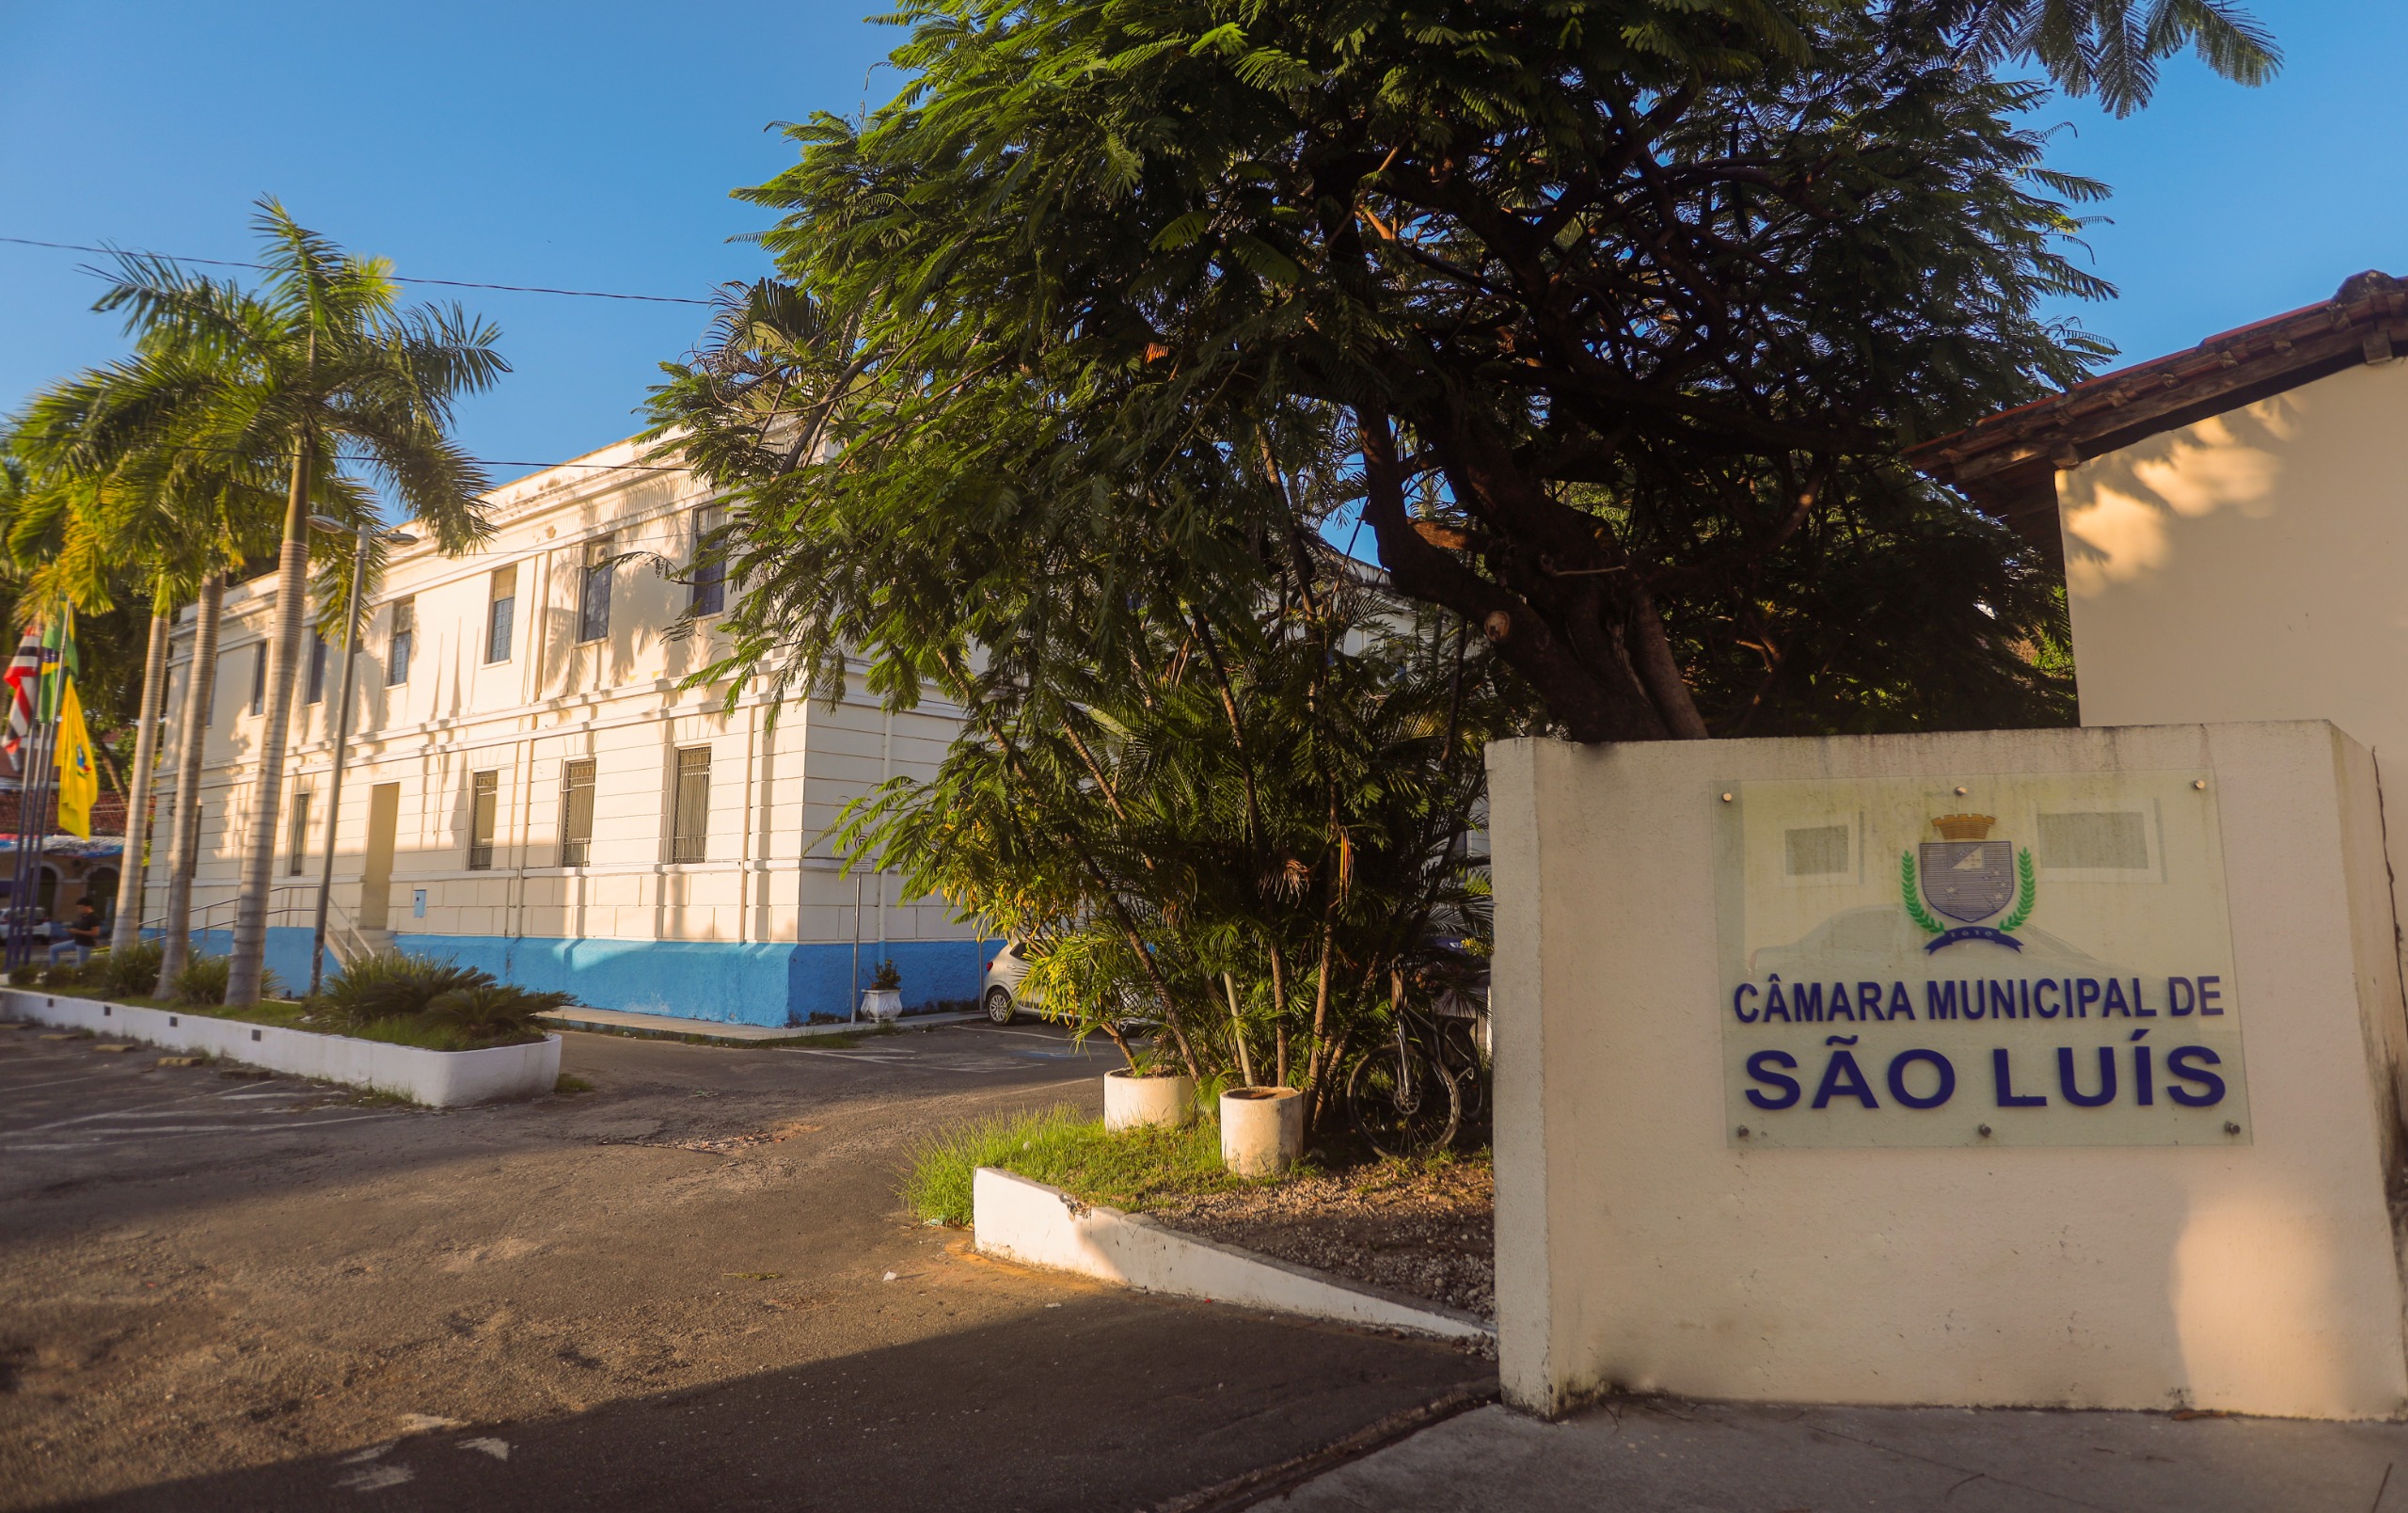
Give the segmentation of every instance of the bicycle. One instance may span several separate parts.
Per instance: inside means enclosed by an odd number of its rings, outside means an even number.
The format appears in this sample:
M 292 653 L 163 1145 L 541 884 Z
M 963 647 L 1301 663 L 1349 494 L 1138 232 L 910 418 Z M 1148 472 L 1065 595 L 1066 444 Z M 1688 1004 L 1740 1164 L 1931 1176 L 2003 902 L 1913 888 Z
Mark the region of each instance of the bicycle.
M 1484 1118 L 1487 1105 L 1482 1061 L 1471 1019 L 1459 1013 L 1424 1011 L 1405 1005 L 1394 1020 L 1388 1043 L 1359 1058 L 1351 1069 L 1345 1086 L 1350 1118 L 1358 1133 L 1383 1156 L 1412 1157 L 1430 1155 L 1450 1145 L 1468 1122 Z

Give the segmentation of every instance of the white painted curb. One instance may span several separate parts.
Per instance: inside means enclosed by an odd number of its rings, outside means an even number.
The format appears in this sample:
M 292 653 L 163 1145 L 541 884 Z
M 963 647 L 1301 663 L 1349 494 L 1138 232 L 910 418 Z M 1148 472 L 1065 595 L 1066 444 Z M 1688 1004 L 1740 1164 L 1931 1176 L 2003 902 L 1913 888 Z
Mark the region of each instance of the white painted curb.
M 552 1033 L 537 1043 L 458 1052 L 446 1052 L 164 1010 L 143 1008 L 18 989 L 0 990 L 8 1017 L 78 1029 L 185 1053 L 214 1055 L 272 1070 L 396 1094 L 429 1107 L 444 1107 L 533 1097 L 551 1091 L 559 1075 L 561 1038 Z
M 1421 1300 L 1339 1282 L 1320 1272 L 1180 1233 L 1145 1215 L 1132 1215 L 1107 1206 L 1084 1204 L 1056 1188 L 995 1168 L 978 1168 L 974 1176 L 974 1219 L 977 1250 L 1025 1265 L 1082 1274 L 1138 1290 L 1171 1294 L 1446 1338 L 1495 1343 L 1495 1327 L 1472 1315 Z

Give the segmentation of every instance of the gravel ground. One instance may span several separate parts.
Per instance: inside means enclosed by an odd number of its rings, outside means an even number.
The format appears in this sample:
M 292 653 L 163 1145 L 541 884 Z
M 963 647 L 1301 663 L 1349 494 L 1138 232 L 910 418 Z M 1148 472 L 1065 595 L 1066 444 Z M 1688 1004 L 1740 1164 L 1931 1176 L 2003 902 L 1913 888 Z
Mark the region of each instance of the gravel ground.
M 1490 1154 L 1484 1151 L 1446 1164 L 1415 1170 L 1397 1163 L 1368 1165 L 1325 1174 L 1301 1177 L 1275 1187 L 1184 1200 L 1151 1210 L 1155 1217 L 1190 1233 L 1385 1288 L 1434 1300 L 1494 1320 L 1494 1180 Z

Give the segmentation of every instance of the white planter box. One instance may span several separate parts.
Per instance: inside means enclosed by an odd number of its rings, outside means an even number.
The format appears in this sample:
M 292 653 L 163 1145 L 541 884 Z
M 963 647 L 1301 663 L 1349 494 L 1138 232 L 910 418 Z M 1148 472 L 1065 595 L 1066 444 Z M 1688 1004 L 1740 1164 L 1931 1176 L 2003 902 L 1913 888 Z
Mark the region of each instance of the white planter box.
M 1496 1330 L 1486 1321 L 1436 1303 L 1339 1280 L 1323 1273 L 1179 1232 L 1147 1216 L 1080 1202 L 1059 1189 L 998 1169 L 981 1167 L 974 1172 L 974 1219 L 976 1250 L 1024 1265 L 1077 1273 L 1138 1290 L 1171 1294 L 1452 1339 L 1493 1342 Z
M 552 1091 L 559 1075 L 561 1039 L 555 1033 L 535 1043 L 458 1052 L 447 1052 L 226 1019 L 184 1011 L 141 1008 L 11 987 L 0 992 L 8 1017 L 84 1030 L 182 1053 L 213 1055 L 284 1073 L 395 1094 L 429 1107 L 445 1107 L 540 1096 Z

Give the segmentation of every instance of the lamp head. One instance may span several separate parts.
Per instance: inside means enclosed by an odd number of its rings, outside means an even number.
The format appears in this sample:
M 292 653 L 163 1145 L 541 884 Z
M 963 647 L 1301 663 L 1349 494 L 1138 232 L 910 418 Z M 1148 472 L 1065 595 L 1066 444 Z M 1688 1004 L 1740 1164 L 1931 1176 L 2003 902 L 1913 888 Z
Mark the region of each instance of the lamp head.
M 332 534 L 350 535 L 356 534 L 353 527 L 330 517 L 320 514 L 312 514 L 307 518 L 313 528 Z

